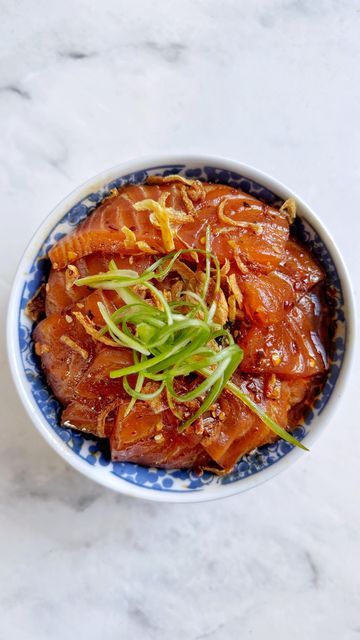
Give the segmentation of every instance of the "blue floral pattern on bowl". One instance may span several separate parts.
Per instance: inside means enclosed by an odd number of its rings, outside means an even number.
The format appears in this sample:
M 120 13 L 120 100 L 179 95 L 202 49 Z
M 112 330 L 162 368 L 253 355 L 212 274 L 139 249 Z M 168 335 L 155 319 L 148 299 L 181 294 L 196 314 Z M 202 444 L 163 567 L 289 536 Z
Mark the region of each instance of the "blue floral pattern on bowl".
M 184 165 L 166 165 L 152 167 L 119 177 L 97 191 L 90 193 L 67 212 L 51 231 L 33 261 L 25 280 L 19 311 L 19 340 L 23 368 L 34 400 L 54 433 L 78 456 L 90 465 L 103 467 L 108 472 L 130 483 L 153 490 L 177 492 L 200 491 L 210 484 L 227 484 L 238 482 L 275 464 L 290 452 L 292 446 L 282 440 L 255 450 L 242 458 L 228 475 L 218 477 L 206 471 L 201 477 L 189 470 L 166 470 L 144 467 L 131 463 L 111 461 L 103 442 L 89 435 L 76 432 L 60 425 L 61 407 L 48 387 L 33 347 L 31 336 L 33 325 L 24 312 L 26 306 L 41 284 L 46 281 L 49 269 L 48 251 L 57 240 L 70 231 L 89 215 L 101 200 L 114 188 L 130 183 L 143 183 L 150 174 L 164 175 L 178 173 L 190 178 L 197 178 L 212 182 L 221 182 L 239 188 L 269 204 L 277 206 L 282 203 L 278 196 L 259 184 L 234 172 L 210 166 L 188 168 Z M 308 222 L 297 218 L 294 225 L 295 235 L 312 250 L 325 270 L 331 298 L 335 331 L 332 339 L 330 367 L 325 384 L 302 423 L 294 433 L 301 440 L 309 432 L 313 418 L 322 411 L 332 393 L 342 365 L 345 351 L 346 325 L 343 308 L 344 302 L 340 282 L 335 265 L 325 244 Z

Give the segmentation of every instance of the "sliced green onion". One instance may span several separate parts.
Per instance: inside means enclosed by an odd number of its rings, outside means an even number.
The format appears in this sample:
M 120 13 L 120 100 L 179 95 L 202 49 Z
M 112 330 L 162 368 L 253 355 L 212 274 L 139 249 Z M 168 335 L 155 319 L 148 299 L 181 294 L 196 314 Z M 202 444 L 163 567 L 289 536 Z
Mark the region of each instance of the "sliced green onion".
M 300 448 L 306 451 L 310 450 L 293 436 L 283 428 L 281 427 L 269 416 L 255 402 L 236 385 L 232 382 L 228 382 L 226 387 L 232 394 L 238 398 L 260 418 L 265 425 L 280 437 L 291 444 Z
M 142 387 L 144 382 L 144 375 L 140 373 L 137 377 L 135 388 L 136 393 L 137 392 L 141 392 Z M 127 417 L 130 413 L 134 406 L 136 402 L 136 397 L 132 396 L 129 403 L 128 404 L 125 412 L 124 417 Z M 133 350 L 134 364 L 138 361 L 137 353 Z M 145 357 L 142 353 L 141 358 L 142 359 L 146 358 Z
M 103 303 L 98 302 L 98 307 L 103 318 L 106 324 L 111 332 L 113 339 L 117 339 L 118 342 L 123 346 L 128 347 L 145 355 L 149 355 L 150 353 L 148 349 L 144 346 L 140 344 L 137 340 L 131 338 L 122 332 L 111 319 L 111 317 Z
M 150 342 L 156 332 L 153 326 L 150 324 L 146 322 L 139 322 L 136 326 L 136 335 L 142 343 L 146 343 Z
M 167 385 L 173 398 L 179 402 L 188 402 L 195 399 L 201 395 L 207 392 L 219 378 L 223 379 L 223 375 L 225 372 L 228 362 L 225 360 L 217 366 L 218 367 L 195 388 L 191 391 L 183 395 L 177 394 L 173 388 L 172 381 L 168 381 Z
M 153 399 L 160 395 L 165 385 L 164 380 L 154 392 L 146 393 L 142 393 L 135 388 L 134 390 L 129 384 L 126 375 L 123 380 L 124 390 L 131 396 L 136 400 L 148 401 Z
M 246 393 L 230 380 L 243 358 L 243 351 L 236 345 L 230 332 L 213 321 L 217 306 L 216 302 L 221 278 L 219 259 L 211 251 L 211 233 L 209 225 L 206 230 L 206 241 L 205 250 L 183 249 L 161 257 L 140 274 L 130 269 L 118 269 L 114 260 L 109 262 L 109 272 L 78 279 L 76 285 L 104 289 L 115 290 L 125 304 L 111 314 L 100 301 L 98 306 L 105 323 L 99 334 L 108 333 L 118 345 L 132 349 L 134 361 L 132 365 L 110 372 L 110 378 L 123 378 L 123 386 L 130 399 L 124 416 L 129 414 L 137 400 L 151 401 L 165 390 L 169 406 L 180 421 L 181 415 L 176 409 L 174 402 L 185 403 L 197 399 L 202 401 L 197 411 L 178 427 L 183 431 L 208 410 L 225 388 L 242 401 L 272 431 L 291 444 L 307 450 L 305 446 L 268 416 Z M 205 257 L 205 275 L 201 295 L 191 291 L 181 291 L 178 298 L 188 298 L 169 303 L 162 292 L 153 284 L 153 280 L 161 281 L 169 274 L 178 258 L 193 251 Z M 195 373 L 204 378 L 195 388 L 182 395 L 175 392 L 174 383 L 179 376 L 185 377 Z M 149 290 L 160 303 L 161 308 L 142 298 L 133 289 L 140 285 Z M 212 271 L 215 272 L 215 286 L 210 307 L 206 304 Z M 142 391 L 146 379 L 159 383 L 155 391 L 148 393 Z M 129 383 L 128 375 L 137 375 L 134 389 Z M 220 337 L 224 338 L 220 346 L 215 341 Z
M 192 417 L 184 422 L 179 428 L 180 431 L 183 431 L 202 415 L 216 400 L 220 394 L 222 390 L 223 386 L 223 377 L 221 376 L 215 382 L 206 398 L 202 404 Z

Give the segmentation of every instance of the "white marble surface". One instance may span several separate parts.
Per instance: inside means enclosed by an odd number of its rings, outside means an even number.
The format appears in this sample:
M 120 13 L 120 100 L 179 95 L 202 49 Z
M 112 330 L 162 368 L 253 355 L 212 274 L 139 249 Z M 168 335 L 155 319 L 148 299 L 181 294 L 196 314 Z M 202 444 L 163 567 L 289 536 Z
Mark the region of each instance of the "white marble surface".
M 226 155 L 251 163 L 288 183 L 311 203 L 336 238 L 357 287 L 359 277 L 360 89 L 360 6 L 358 0 L 236 0 L 92 1 L 0 0 L 0 181 L 1 189 L 0 314 L 4 321 L 9 290 L 17 261 L 30 235 L 55 203 L 85 179 L 107 167 L 139 154 L 191 151 Z M 63 640 L 69 638 L 221 640 L 227 638 L 297 640 L 352 640 L 360 637 L 360 533 L 358 384 L 360 368 L 358 362 L 341 409 L 316 448 L 286 473 L 251 492 L 221 502 L 196 505 L 159 505 L 126 499 L 91 483 L 71 469 L 44 443 L 23 412 L 8 374 L 3 325 L 0 334 L 1 397 L 0 536 L 1 575 L 0 638 L 6 640 Z

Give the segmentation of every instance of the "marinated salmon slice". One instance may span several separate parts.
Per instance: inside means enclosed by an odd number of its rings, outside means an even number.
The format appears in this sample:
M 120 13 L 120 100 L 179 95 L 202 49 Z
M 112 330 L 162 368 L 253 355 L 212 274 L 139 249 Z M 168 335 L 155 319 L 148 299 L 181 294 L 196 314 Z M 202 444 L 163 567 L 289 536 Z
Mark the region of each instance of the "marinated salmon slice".
M 120 407 L 116 424 L 110 438 L 112 457 L 113 461 L 131 461 L 142 465 L 166 468 L 188 468 L 193 466 L 196 460 L 203 450 L 200 444 L 201 436 L 196 434 L 192 428 L 180 434 L 177 428 L 178 422 L 169 410 L 155 412 L 148 403 L 138 401 L 129 415 L 124 417 L 127 404 Z
M 325 279 L 324 271 L 308 250 L 292 238 L 286 244 L 284 257 L 277 268 L 278 272 L 291 283 L 293 289 L 298 299 L 313 287 Z
M 269 274 L 260 276 L 255 274 L 249 273 L 238 278 L 238 283 L 243 295 L 245 312 L 253 323 L 265 325 L 272 324 L 279 322 L 290 309 L 295 305 L 296 297 L 293 288 L 289 282 L 285 279 L 281 273 L 274 271 Z
M 75 303 L 81 300 L 93 291 L 88 287 L 79 287 L 73 284 L 76 277 L 84 277 L 108 271 L 110 261 L 114 259 L 119 269 L 133 269 L 141 274 L 152 262 L 152 257 L 147 255 L 139 256 L 120 256 L 117 254 L 108 254 L 94 253 L 75 261 L 71 267 L 59 270 L 51 269 L 46 289 L 46 299 L 45 306 L 47 315 L 54 313 L 60 313 Z
M 74 389 L 75 396 L 81 399 L 91 400 L 95 398 L 104 403 L 123 397 L 128 398 L 127 394 L 124 392 L 122 379 L 110 379 L 110 372 L 116 369 L 132 365 L 134 363 L 131 349 L 108 347 L 104 346 L 95 356 L 83 376 Z M 128 382 L 132 383 L 131 377 Z
M 49 252 L 49 256 L 55 269 L 61 269 L 80 258 L 94 252 L 120 253 L 134 255 L 146 253 L 167 253 L 160 229 L 152 223 L 150 210 L 137 211 L 133 205 L 142 200 L 154 200 L 158 203 L 162 195 L 168 194 L 165 205 L 188 215 L 188 221 L 177 224 L 174 236 L 175 248 L 204 248 L 204 237 L 206 228 L 209 223 L 213 233 L 213 249 L 222 263 L 226 258 L 233 260 L 237 254 L 246 262 L 265 271 L 270 271 L 279 263 L 284 254 L 284 247 L 289 235 L 289 226 L 285 213 L 264 204 L 250 196 L 225 185 L 215 185 L 204 184 L 204 194 L 202 198 L 191 204 L 191 213 L 186 208 L 182 196 L 181 185 L 175 183 L 158 186 L 154 185 L 131 186 L 126 187 L 115 196 L 106 200 L 83 222 L 70 234 L 61 239 Z M 131 243 L 127 237 L 124 228 L 135 234 L 136 243 Z
M 120 405 L 115 427 L 110 436 L 112 459 L 116 461 L 129 461 L 144 465 L 167 468 L 196 466 L 200 460 L 203 466 L 212 468 L 214 464 L 227 471 L 231 469 L 239 458 L 253 449 L 266 443 L 273 442 L 277 437 L 243 403 L 226 390 L 219 399 L 219 408 L 215 419 L 210 412 L 204 418 L 198 428 L 192 428 L 183 433 L 178 432 L 179 422 L 164 405 L 157 411 L 147 402 L 137 402 L 130 414 L 125 416 L 127 402 Z M 289 409 L 303 400 L 308 386 L 307 380 L 282 381 L 277 380 L 276 397 L 268 397 L 273 391 L 269 382 L 269 376 L 237 376 L 236 382 L 251 397 L 275 420 L 284 428 L 288 427 L 287 418 Z
M 276 435 L 238 399 L 226 391 L 220 399 L 221 410 L 225 420 L 215 420 L 213 427 L 213 435 L 208 442 L 204 441 L 202 443 L 209 456 L 221 467 L 227 471 L 231 469 L 240 457 L 258 447 L 276 440 Z M 288 412 L 294 406 L 302 402 L 307 392 L 308 383 L 305 379 L 289 381 L 276 380 L 275 385 L 270 376 L 237 376 L 236 383 L 271 417 L 283 428 L 288 428 Z
M 73 390 L 73 399 L 62 413 L 62 424 L 102 437 L 110 435 L 115 425 L 115 420 L 119 405 L 128 397 L 123 388 L 123 384 L 121 379 L 112 380 L 109 375 L 112 370 L 133 364 L 133 358 L 130 350 L 119 348 L 111 348 L 104 346 L 94 357 L 82 377 Z
M 268 414 L 282 426 L 290 431 L 294 429 L 298 422 L 289 422 L 289 412 L 294 408 L 301 404 L 304 400 L 309 388 L 309 382 L 305 379 L 295 379 L 287 381 L 279 381 L 281 390 L 279 397 L 276 402 L 273 399 L 270 404 L 265 403 Z M 231 444 L 221 458 L 221 465 L 225 470 L 231 470 L 238 460 L 255 449 L 276 441 L 278 437 L 260 421 L 254 428 L 236 438 Z M 301 419 L 304 414 L 304 407 L 297 413 Z
M 81 401 L 76 399 L 71 401 L 65 408 L 62 413 L 61 420 L 61 424 L 67 427 L 74 428 L 80 431 L 92 434 L 98 437 L 104 438 L 105 437 L 109 438 L 115 426 L 118 407 L 121 402 L 121 399 L 103 401 L 93 397 L 91 401 L 83 398 Z
M 216 419 L 213 423 L 209 438 L 203 442 L 203 446 L 209 455 L 217 464 L 226 469 L 231 468 L 239 457 L 238 452 L 241 448 L 241 456 L 263 442 L 270 442 L 275 434 L 240 400 L 225 390 L 219 400 L 222 420 Z M 243 391 L 259 404 L 263 410 L 283 427 L 287 426 L 288 395 L 278 381 L 277 394 L 276 400 L 266 397 L 266 380 L 263 376 L 259 377 L 244 377 L 236 376 L 236 383 Z
M 97 414 L 94 403 L 88 405 L 75 401 L 71 401 L 65 408 L 62 413 L 61 420 L 61 425 L 96 434 L 97 430 Z
M 113 256 L 108 254 L 95 253 L 75 261 L 68 269 L 55 270 L 51 268 L 46 289 L 46 315 L 50 315 L 53 313 L 59 313 L 91 293 L 91 289 L 87 287 L 78 287 L 73 284 L 77 277 L 84 277 L 102 272 L 107 271 L 109 263 Z
M 238 283 L 243 295 L 245 312 L 253 323 L 266 325 L 274 324 L 282 320 L 306 292 L 324 279 L 324 272 L 307 250 L 290 239 L 286 244 L 284 257 L 275 270 L 268 274 L 257 274 L 253 272 L 242 274 L 233 270 L 237 275 Z
M 240 366 L 241 371 L 258 374 L 268 372 L 291 377 L 295 376 L 307 377 L 326 372 L 328 365 L 326 351 L 322 339 L 324 318 L 322 312 L 323 307 L 316 292 L 310 292 L 304 296 L 294 308 L 285 316 L 281 322 L 267 326 L 258 326 L 252 325 L 245 335 L 239 338 L 239 345 L 244 349 L 244 358 Z
M 46 288 L 45 311 L 47 316 L 60 313 L 90 293 L 90 289 L 86 287 L 78 287 L 74 286 L 68 287 L 66 281 L 66 271 L 65 269 L 57 271 L 52 268 L 50 272 Z
M 272 271 L 279 263 L 284 256 L 285 245 L 289 236 L 289 224 L 284 212 L 268 206 L 247 194 L 222 186 L 210 186 L 207 191 L 205 200 L 197 206 L 194 221 L 185 223 L 178 232 L 178 238 L 184 245 L 203 249 L 206 229 L 210 225 L 212 236 L 212 250 L 217 256 L 222 264 L 226 258 L 233 262 L 237 257 L 249 268 L 266 272 Z M 220 218 L 219 213 L 219 206 L 224 206 Z
M 41 358 L 41 362 L 49 384 L 57 398 L 65 405 L 73 399 L 74 388 L 86 371 L 93 355 L 95 347 L 93 340 L 88 336 L 82 326 L 72 321 L 68 322 L 65 316 L 54 314 L 44 319 L 36 326 L 33 336 L 36 352 Z
M 104 304 L 110 314 L 112 313 L 124 303 L 122 301 L 114 290 L 98 290 L 91 290 L 92 292 L 67 311 L 66 315 L 76 318 L 77 322 L 79 322 L 79 314 L 89 320 L 98 327 L 103 327 L 105 323 L 99 309 L 99 303 Z
M 140 186 L 129 186 L 119 192 L 119 194 L 107 199 L 84 221 L 71 233 L 67 235 L 54 245 L 50 251 L 49 256 L 55 269 L 61 269 L 80 258 L 94 252 L 118 253 L 130 255 L 144 254 L 144 250 L 136 246 L 127 246 L 126 233 L 121 229 L 125 227 L 136 234 L 136 241 L 145 242 L 154 253 L 164 253 L 161 231 L 150 222 L 150 211 L 139 212 L 133 207 L 135 203 L 145 199 L 151 199 L 159 201 L 162 192 L 177 192 L 177 185 L 169 185 L 165 188 L 157 186 L 144 185 Z
M 100 291 L 94 291 L 82 302 L 78 302 L 65 314 L 52 314 L 40 322 L 36 327 L 33 333 L 36 353 L 41 357 L 41 362 L 46 374 L 49 383 L 57 398 L 64 404 L 70 402 L 74 397 L 76 387 L 83 377 L 97 351 L 103 348 L 103 343 L 94 341 L 73 313 L 78 313 L 82 316 L 89 318 L 99 326 L 103 326 L 104 322 L 98 307 L 98 302 L 101 301 L 111 314 L 119 305 L 119 299 L 116 293 L 112 291 Z
M 92 434 L 98 437 L 108 437 L 113 429 L 115 424 L 115 420 L 116 410 L 112 412 L 109 406 L 109 412 L 105 414 L 108 408 L 108 405 L 99 406 L 95 401 L 91 403 L 80 402 L 76 400 L 72 400 L 64 409 L 61 416 L 61 425 L 76 429 L 83 432 Z M 104 424 L 99 429 L 99 424 L 102 412 L 104 413 Z

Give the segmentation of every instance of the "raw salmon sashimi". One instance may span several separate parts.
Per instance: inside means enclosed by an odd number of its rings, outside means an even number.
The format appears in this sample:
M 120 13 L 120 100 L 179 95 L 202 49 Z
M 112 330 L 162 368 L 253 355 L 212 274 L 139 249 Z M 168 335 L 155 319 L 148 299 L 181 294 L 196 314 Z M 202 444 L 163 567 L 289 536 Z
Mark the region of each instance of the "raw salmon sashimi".
M 179 468 L 186 468 L 194 466 L 198 457 L 204 452 L 201 443 L 202 436 L 192 429 L 179 433 L 177 428 L 179 423 L 174 416 L 168 409 L 159 412 L 153 409 L 147 402 L 137 402 L 132 413 L 124 417 L 126 405 L 120 407 L 115 427 L 110 438 L 113 461 L 120 461 L 131 460 L 136 463 L 151 466 Z
M 95 398 L 102 401 L 113 400 L 123 395 L 123 385 L 121 379 L 110 379 L 110 372 L 115 369 L 132 365 L 133 361 L 131 349 L 108 347 L 104 346 L 93 358 L 90 365 L 83 376 L 74 389 L 74 396 L 80 400 L 91 400 Z
M 210 225 L 213 230 L 213 250 L 222 263 L 226 258 L 233 260 L 236 254 L 253 267 L 266 271 L 272 270 L 284 256 L 284 247 L 289 235 L 289 224 L 285 212 L 268 206 L 256 199 L 233 188 L 222 185 L 203 184 L 203 197 L 192 202 L 189 195 L 185 196 L 181 184 L 176 183 L 125 187 L 102 204 L 70 234 L 58 241 L 48 253 L 54 269 L 62 269 L 82 257 L 94 252 L 121 253 L 125 255 L 134 255 L 148 253 L 167 253 L 170 247 L 165 246 L 161 230 L 148 207 L 138 211 L 134 205 L 142 201 L 159 201 L 165 196 L 164 206 L 173 210 L 175 218 L 168 223 L 173 234 L 173 247 L 177 249 L 187 247 L 203 249 L 206 226 Z
M 110 261 L 114 259 L 119 269 L 134 269 L 140 274 L 152 263 L 152 257 L 148 255 L 130 257 L 117 254 L 110 254 L 94 253 L 81 258 L 68 267 L 63 269 L 58 270 L 51 268 L 46 288 L 46 298 L 45 307 L 46 315 L 50 315 L 53 313 L 59 313 L 88 295 L 92 292 L 91 288 L 74 286 L 74 281 L 76 277 L 84 277 L 108 271 Z
M 213 422 L 209 437 L 204 443 L 204 447 L 209 455 L 218 465 L 226 470 L 231 469 L 239 458 L 251 450 L 276 439 L 272 431 L 239 400 L 226 391 L 221 396 L 219 402 L 223 421 L 218 419 Z M 257 401 L 264 411 L 280 425 L 286 428 L 288 424 L 288 413 L 291 408 L 304 400 L 308 386 L 307 381 L 276 381 L 276 386 L 272 386 L 272 377 L 266 376 L 237 376 L 236 381 L 239 387 L 244 389 L 248 395 Z
M 61 419 L 62 424 L 95 434 L 102 437 L 110 435 L 115 425 L 114 421 L 120 401 L 128 397 L 123 388 L 122 380 L 112 380 L 109 376 L 110 370 L 134 364 L 130 349 L 112 348 L 104 346 L 92 357 L 90 363 L 84 371 L 81 378 L 73 389 L 72 399 L 63 411 Z
M 234 447 L 238 448 L 238 441 L 243 438 L 243 453 L 249 450 L 248 443 L 252 449 L 256 446 L 255 439 L 260 443 L 273 435 L 251 411 L 229 393 L 223 392 L 218 404 L 211 413 L 205 414 L 195 429 L 188 429 L 182 433 L 178 433 L 176 420 L 168 409 L 157 413 L 146 403 L 137 403 L 132 413 L 124 418 L 124 408 L 120 408 L 116 426 L 111 436 L 111 447 L 114 460 L 130 460 L 145 465 L 165 467 L 196 467 L 198 460 L 208 466 L 216 464 L 220 468 L 231 468 L 239 456 L 232 454 Z M 286 424 L 287 406 L 277 401 L 274 405 L 278 414 L 280 404 L 283 424 Z M 272 402 L 267 400 L 267 408 Z
M 159 467 L 210 469 L 220 473 L 229 471 L 241 457 L 256 448 L 275 441 L 279 434 L 286 440 L 310 406 L 328 368 L 329 314 L 325 300 L 325 273 L 310 251 L 289 234 L 295 205 L 290 199 L 278 210 L 228 185 L 204 183 L 179 176 L 151 177 L 145 185 L 130 185 L 114 191 L 73 232 L 59 240 L 49 251 L 52 268 L 47 282 L 29 307 L 29 316 L 38 322 L 32 336 L 49 385 L 62 405 L 61 424 L 109 440 L 112 459 Z M 150 271 L 144 279 L 131 274 L 131 281 L 111 275 L 87 281 L 88 286 L 77 287 L 76 279 L 108 272 L 111 259 L 120 268 L 142 274 L 156 259 L 179 249 L 186 250 L 163 275 Z M 203 251 L 208 242 L 218 259 L 205 259 Z M 240 391 L 259 407 L 250 408 L 239 397 Z M 133 302 L 111 318 L 104 313 L 103 304 L 109 316 L 125 304 L 124 299 Z M 119 280 L 123 289 L 119 297 Z
M 147 199 L 158 201 L 165 190 L 162 186 L 142 185 L 125 187 L 112 197 L 107 198 L 99 207 L 70 234 L 64 237 L 53 246 L 49 253 L 52 264 L 55 269 L 61 269 L 80 258 L 94 252 L 121 253 L 127 255 L 144 254 L 143 248 L 131 243 L 128 247 L 127 238 L 123 228 L 125 227 L 136 235 L 136 242 L 147 243 L 149 253 L 165 253 L 160 230 L 150 222 L 150 211 L 138 212 L 134 207 L 135 203 Z M 180 200 L 177 184 L 167 186 L 166 191 L 170 193 L 169 200 L 173 203 Z
M 149 466 L 172 467 L 195 467 L 199 464 L 221 468 L 225 470 L 231 469 L 239 458 L 252 449 L 268 442 L 274 441 L 277 437 L 244 404 L 226 390 L 221 396 L 217 404 L 210 413 L 205 414 L 195 429 L 188 429 L 182 433 L 177 432 L 177 421 L 168 409 L 156 410 L 147 403 L 137 402 L 132 413 L 124 417 L 126 404 L 120 406 L 115 426 L 110 438 L 113 457 L 116 461 L 129 460 Z M 271 386 L 271 378 L 262 376 L 237 376 L 237 383 L 240 387 L 244 386 L 249 396 L 257 399 L 258 404 L 279 424 L 286 427 L 288 423 L 287 418 L 289 410 L 303 400 L 309 387 L 305 380 L 278 382 L 276 388 Z
M 244 308 L 247 315 L 253 323 L 266 325 L 276 323 L 282 320 L 285 311 L 289 311 L 296 303 L 296 295 L 290 282 L 278 271 L 275 271 L 261 276 L 251 273 L 246 274 L 239 277 L 239 286 L 243 294 L 244 302 Z
M 285 250 L 285 254 L 277 269 L 292 285 L 298 299 L 305 293 L 325 278 L 324 272 L 320 265 L 307 248 L 292 238 L 290 238 L 286 244 Z
M 259 270 L 266 273 L 274 269 L 284 256 L 285 245 L 289 235 L 289 225 L 288 220 L 284 212 L 266 205 L 245 193 L 219 185 L 213 186 L 207 191 L 205 199 L 198 204 L 194 220 L 183 225 L 178 232 L 178 240 L 186 246 L 203 248 L 206 228 L 209 224 L 212 231 L 212 250 L 222 263 L 226 258 L 232 261 L 238 258 L 251 270 Z
M 308 251 L 303 247 L 290 239 L 286 244 L 284 258 L 274 271 L 268 274 L 257 274 L 252 272 L 238 273 L 238 282 L 244 297 L 244 304 L 247 315 L 256 324 L 270 325 L 281 321 L 306 292 L 324 279 L 324 272 Z
M 95 401 L 91 403 L 86 403 L 73 400 L 66 406 L 62 412 L 61 419 L 61 425 L 68 427 L 103 438 L 104 437 L 109 437 L 115 426 L 116 412 L 117 406 L 114 406 L 115 403 L 98 403 Z
M 244 358 L 240 366 L 241 371 L 252 373 L 259 373 L 268 372 L 290 377 L 296 376 L 307 377 L 324 373 L 328 366 L 328 360 L 325 348 L 321 337 L 324 320 L 322 311 L 323 307 L 317 293 L 311 292 L 301 298 L 298 304 L 288 313 L 284 317 L 282 321 L 264 327 L 253 325 L 238 342 L 244 351 Z
M 46 373 L 47 378 L 55 394 L 63 404 L 67 404 L 73 397 L 76 386 L 80 381 L 97 351 L 103 347 L 102 343 L 94 341 L 82 325 L 73 314 L 77 313 L 81 316 L 86 316 L 101 326 L 104 323 L 98 307 L 98 302 L 102 302 L 111 313 L 119 306 L 119 297 L 113 292 L 94 291 L 82 302 L 78 303 L 67 313 L 52 314 L 37 324 L 33 336 L 36 351 L 41 357 L 42 365 Z
M 42 366 L 46 374 L 47 379 L 54 393 L 62 404 L 67 404 L 73 397 L 74 386 L 78 383 L 86 370 L 93 354 L 96 349 L 96 345 L 80 324 L 73 321 L 67 322 L 66 316 L 59 314 L 53 314 L 40 322 L 36 327 L 33 335 L 36 353 L 41 356 Z

